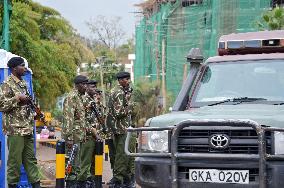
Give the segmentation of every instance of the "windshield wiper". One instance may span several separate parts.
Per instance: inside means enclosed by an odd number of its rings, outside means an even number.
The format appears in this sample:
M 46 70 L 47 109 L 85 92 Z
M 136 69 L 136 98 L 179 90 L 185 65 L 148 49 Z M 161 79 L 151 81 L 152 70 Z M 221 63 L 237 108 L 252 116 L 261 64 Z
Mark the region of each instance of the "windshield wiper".
M 280 102 L 279 103 L 275 103 L 272 105 L 284 105 L 284 102 Z
M 225 100 L 221 101 L 211 104 L 207 105 L 209 106 L 213 106 L 226 103 L 231 102 L 235 102 L 236 104 L 240 104 L 244 102 L 252 102 L 262 100 L 268 100 L 264 98 L 260 98 L 244 97 L 239 97 L 237 98 L 229 98 Z

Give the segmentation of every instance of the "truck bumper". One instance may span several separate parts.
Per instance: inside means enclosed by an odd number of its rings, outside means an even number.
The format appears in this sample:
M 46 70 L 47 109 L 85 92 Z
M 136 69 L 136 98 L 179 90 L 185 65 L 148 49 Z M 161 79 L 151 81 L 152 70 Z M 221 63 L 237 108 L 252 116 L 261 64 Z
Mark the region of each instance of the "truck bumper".
M 259 180 L 258 162 L 254 161 L 238 161 L 230 160 L 226 161 L 216 160 L 178 160 L 178 188 L 184 188 L 188 187 L 193 188 L 259 188 L 258 180 Z M 136 176 L 136 180 L 139 185 L 143 188 L 170 188 L 172 180 L 171 171 L 171 160 L 167 158 L 138 157 L 135 161 Z M 189 169 L 208 169 L 212 169 L 245 170 L 249 170 L 250 172 L 249 184 L 234 184 L 212 183 L 195 183 L 189 182 Z M 277 188 L 284 187 L 284 161 L 267 161 L 267 188 Z

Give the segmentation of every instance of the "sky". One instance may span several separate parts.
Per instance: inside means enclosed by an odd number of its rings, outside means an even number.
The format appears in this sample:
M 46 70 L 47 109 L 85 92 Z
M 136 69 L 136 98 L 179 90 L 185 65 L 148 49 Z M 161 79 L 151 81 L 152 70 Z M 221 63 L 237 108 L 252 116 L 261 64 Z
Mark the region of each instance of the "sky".
M 91 37 L 91 33 L 85 23 L 91 19 L 99 15 L 103 15 L 107 17 L 118 16 L 122 18 L 121 23 L 126 34 L 129 39 L 135 32 L 135 24 L 139 18 L 138 17 L 139 14 L 132 13 L 138 10 L 134 5 L 143 1 L 144 0 L 33 0 L 45 6 L 51 7 L 55 9 L 60 12 L 63 17 L 70 22 L 73 27 L 82 35 L 87 37 Z

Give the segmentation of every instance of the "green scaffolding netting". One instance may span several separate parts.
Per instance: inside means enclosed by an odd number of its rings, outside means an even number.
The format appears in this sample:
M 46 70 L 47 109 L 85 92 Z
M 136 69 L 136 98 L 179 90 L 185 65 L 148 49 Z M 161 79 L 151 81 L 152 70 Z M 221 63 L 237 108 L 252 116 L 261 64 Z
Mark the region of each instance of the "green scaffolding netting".
M 165 61 L 166 89 L 175 96 L 178 94 L 184 79 L 184 76 L 188 71 L 186 60 L 186 56 L 191 48 L 200 48 L 205 58 L 216 55 L 217 47 L 217 42 L 220 36 L 225 34 L 234 33 L 254 31 L 258 30 L 256 21 L 260 20 L 262 13 L 269 9 L 271 4 L 271 0 L 219 0 L 187 1 L 181 0 L 174 3 L 163 3 L 159 5 L 159 10 L 148 17 L 144 17 L 136 28 L 136 59 L 134 67 L 135 81 L 147 76 L 152 80 L 161 80 L 162 62 L 162 55 L 164 54 Z M 163 43 L 165 44 L 164 53 L 162 47 Z

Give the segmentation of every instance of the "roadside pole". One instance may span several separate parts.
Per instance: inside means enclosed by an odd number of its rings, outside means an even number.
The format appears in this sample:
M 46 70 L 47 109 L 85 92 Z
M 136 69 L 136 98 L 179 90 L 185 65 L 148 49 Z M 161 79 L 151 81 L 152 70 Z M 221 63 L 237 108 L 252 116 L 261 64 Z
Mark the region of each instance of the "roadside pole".
M 163 102 L 163 106 L 164 110 L 166 107 L 166 103 L 167 103 L 166 99 L 167 95 L 166 90 L 166 82 L 165 77 L 166 75 L 165 68 L 166 70 L 165 65 L 165 40 L 163 37 L 162 42 L 162 90 Z
M 105 90 L 103 78 L 103 67 L 102 67 L 104 63 L 104 60 L 105 56 L 101 56 L 96 59 L 98 64 L 99 64 L 100 68 L 100 79 L 103 98 L 103 105 L 106 106 Z

